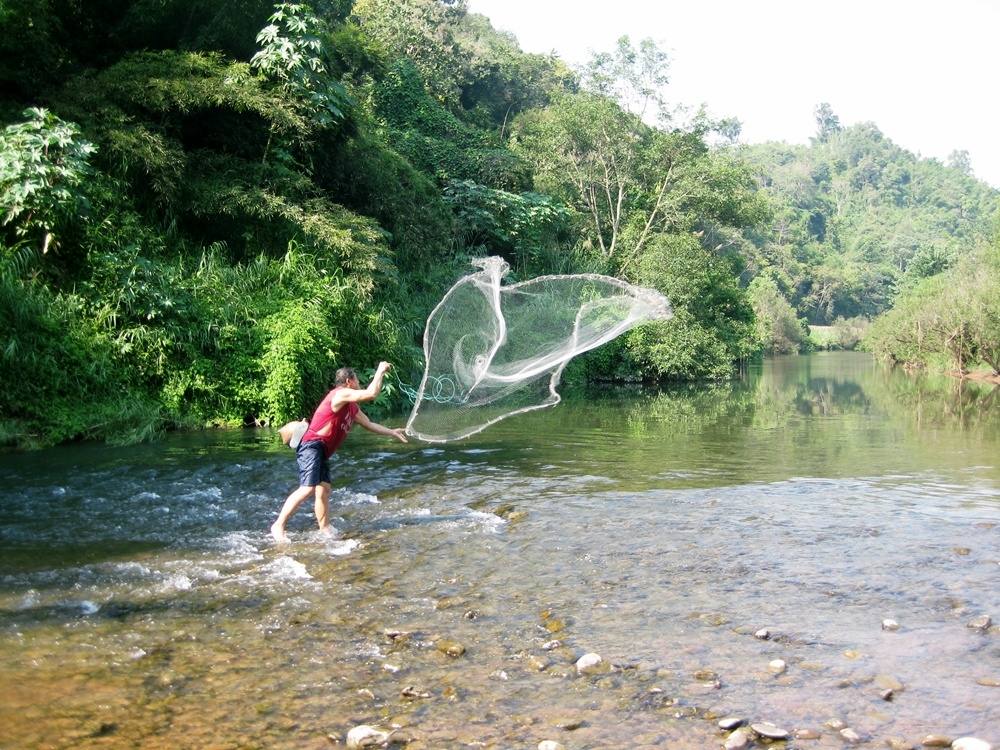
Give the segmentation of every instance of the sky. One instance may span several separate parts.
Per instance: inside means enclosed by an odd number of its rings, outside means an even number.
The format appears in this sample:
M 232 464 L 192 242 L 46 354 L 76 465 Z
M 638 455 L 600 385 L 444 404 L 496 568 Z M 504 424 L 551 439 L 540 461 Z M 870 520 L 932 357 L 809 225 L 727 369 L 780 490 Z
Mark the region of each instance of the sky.
M 469 10 L 489 17 L 494 27 L 514 33 L 525 52 L 554 53 L 574 67 L 588 60 L 593 51 L 612 51 L 619 36 L 629 35 L 634 43 L 648 36 L 670 55 L 670 82 L 665 92 L 669 102 L 696 107 L 704 103 L 713 117 L 735 117 L 743 123 L 741 142 L 782 141 L 805 144 L 817 129 L 813 113 L 817 104 L 828 101 L 843 126 L 873 121 L 890 140 L 912 152 L 944 161 L 953 150 L 968 150 L 975 176 L 1000 189 L 1000 0 L 844 0 L 820 3 L 803 0 L 621 0 L 591 3 L 579 0 L 468 0 Z

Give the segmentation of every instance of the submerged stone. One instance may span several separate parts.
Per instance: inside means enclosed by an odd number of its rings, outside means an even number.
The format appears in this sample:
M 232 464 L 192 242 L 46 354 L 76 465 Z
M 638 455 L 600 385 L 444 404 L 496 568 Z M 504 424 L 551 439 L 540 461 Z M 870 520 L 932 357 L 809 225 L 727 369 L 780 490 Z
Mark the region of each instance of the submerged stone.
M 728 736 L 724 744 L 725 750 L 743 750 L 749 746 L 751 741 L 749 732 L 744 728 L 738 728 Z
M 952 744 L 952 738 L 944 735 L 934 734 L 926 735 L 921 743 L 925 747 L 950 747 Z
M 786 730 L 768 722 L 752 723 L 750 728 L 759 735 L 769 739 L 780 740 L 787 739 L 790 733 Z
M 718 721 L 719 728 L 727 731 L 736 729 L 744 724 L 746 720 L 740 717 L 730 716 L 731 717 L 726 717 Z
M 967 623 L 968 628 L 981 631 L 985 631 L 989 629 L 992 623 L 992 618 L 988 615 L 981 615 L 974 618 Z
M 389 738 L 389 733 L 385 731 L 375 727 L 367 725 L 360 725 L 351 729 L 348 733 L 346 740 L 347 749 L 354 750 L 360 748 L 368 748 L 386 744 Z
M 576 669 L 579 674 L 595 674 L 605 670 L 604 660 L 597 653 L 587 653 L 578 659 L 576 663 Z
M 962 737 L 954 741 L 951 746 L 952 750 L 992 750 L 992 746 L 988 741 L 973 737 Z

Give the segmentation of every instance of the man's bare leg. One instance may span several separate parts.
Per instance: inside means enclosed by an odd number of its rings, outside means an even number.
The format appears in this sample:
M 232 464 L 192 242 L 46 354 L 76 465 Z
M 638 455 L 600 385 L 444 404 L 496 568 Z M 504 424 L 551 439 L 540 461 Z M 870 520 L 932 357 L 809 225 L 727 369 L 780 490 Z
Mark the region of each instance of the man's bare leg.
M 332 533 L 328 523 L 329 509 L 329 500 L 331 489 L 331 483 L 324 482 L 316 486 L 315 491 L 315 515 L 320 532 L 330 535 Z
M 300 486 L 297 490 L 293 491 L 287 498 L 279 514 L 278 518 L 272 525 L 270 530 L 272 535 L 277 542 L 287 542 L 288 538 L 285 531 L 285 526 L 288 520 L 302 502 L 319 487 L 309 486 Z

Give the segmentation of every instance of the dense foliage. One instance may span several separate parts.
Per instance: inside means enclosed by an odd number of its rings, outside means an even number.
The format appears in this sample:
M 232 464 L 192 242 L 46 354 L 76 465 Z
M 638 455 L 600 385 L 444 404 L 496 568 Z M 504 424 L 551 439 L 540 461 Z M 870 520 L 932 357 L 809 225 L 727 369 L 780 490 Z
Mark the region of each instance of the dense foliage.
M 396 363 L 400 380 L 413 382 L 421 369 L 419 341 L 427 314 L 475 255 L 502 254 L 519 278 L 548 273 L 600 272 L 658 288 L 670 296 L 677 315 L 669 323 L 645 327 L 577 363 L 571 376 L 593 380 L 725 378 L 748 356 L 805 347 L 803 317 L 814 323 L 883 311 L 900 288 L 929 295 L 919 279 L 953 266 L 949 273 L 979 273 L 968 247 L 996 208 L 996 194 L 961 171 L 903 153 L 870 126 L 841 130 L 831 112 L 812 147 L 763 146 L 741 156 L 732 145 L 734 121 L 674 123 L 665 96 L 667 57 L 648 40 L 635 46 L 626 38 L 578 72 L 551 56 L 529 54 L 458 0 L 323 0 L 313 3 L 115 0 L 89 4 L 7 0 L 0 11 L 0 119 L 0 197 L 4 225 L 0 231 L 0 442 L 28 445 L 78 438 L 142 439 L 172 425 L 257 424 L 307 415 L 343 363 L 364 369 L 385 358 Z M 401 408 L 401 389 L 389 387 L 375 412 Z M 980 338 L 973 356 L 992 356 Z

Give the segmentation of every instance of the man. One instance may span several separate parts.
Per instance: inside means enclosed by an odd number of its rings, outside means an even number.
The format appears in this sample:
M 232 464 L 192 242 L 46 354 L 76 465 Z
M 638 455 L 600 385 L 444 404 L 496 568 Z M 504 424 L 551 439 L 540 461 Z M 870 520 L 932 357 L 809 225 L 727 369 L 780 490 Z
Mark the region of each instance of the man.
M 300 486 L 288 496 L 277 519 L 271 527 L 271 533 L 277 542 L 288 542 L 285 527 L 289 518 L 306 498 L 314 493 L 316 521 L 321 532 L 329 533 L 328 516 L 328 504 L 331 486 L 330 481 L 329 458 L 341 444 L 355 422 L 373 433 L 395 438 L 402 443 L 408 442 L 402 429 L 391 429 L 371 421 L 360 409 L 358 404 L 374 400 L 380 393 L 384 376 L 390 367 L 389 363 L 382 361 L 378 366 L 374 378 L 366 389 L 362 389 L 353 369 L 345 367 L 338 370 L 335 377 L 335 387 L 320 402 L 296 451 Z

